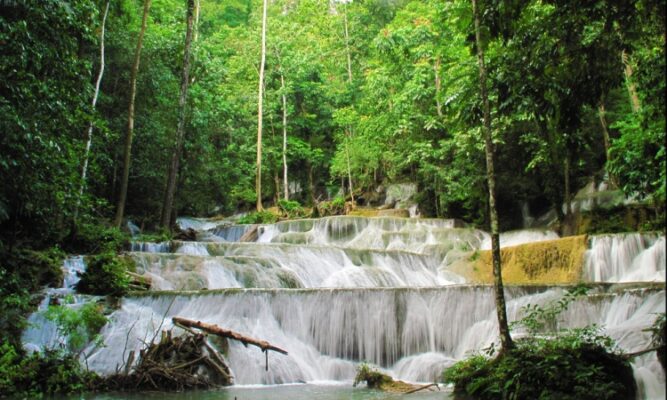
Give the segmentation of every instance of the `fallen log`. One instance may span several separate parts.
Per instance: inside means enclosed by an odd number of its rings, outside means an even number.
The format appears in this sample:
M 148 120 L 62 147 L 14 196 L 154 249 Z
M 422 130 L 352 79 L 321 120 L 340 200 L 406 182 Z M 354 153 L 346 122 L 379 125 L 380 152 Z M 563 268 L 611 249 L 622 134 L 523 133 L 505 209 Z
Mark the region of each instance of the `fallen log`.
M 214 324 L 207 323 L 200 321 L 195 321 L 180 317 L 173 317 L 172 320 L 174 324 L 184 326 L 190 328 L 196 328 L 204 331 L 208 333 L 242 342 L 245 345 L 253 345 L 258 347 L 263 351 L 274 351 L 286 355 L 289 353 L 285 350 L 273 345 L 266 341 L 253 338 L 234 331 L 222 328 Z
M 258 229 L 258 225 L 254 225 L 240 237 L 239 242 L 254 242 L 258 240 L 259 234 Z

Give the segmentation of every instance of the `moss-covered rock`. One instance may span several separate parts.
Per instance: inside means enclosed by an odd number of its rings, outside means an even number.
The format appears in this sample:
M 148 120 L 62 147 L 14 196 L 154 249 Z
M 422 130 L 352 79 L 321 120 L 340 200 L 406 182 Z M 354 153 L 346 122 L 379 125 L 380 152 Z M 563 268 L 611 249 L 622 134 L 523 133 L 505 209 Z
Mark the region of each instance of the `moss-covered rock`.
M 504 284 L 550 284 L 575 283 L 580 281 L 584 260 L 584 255 L 587 248 L 587 237 L 583 235 L 553 240 L 529 243 L 501 249 L 502 271 Z M 449 268 L 454 272 L 466 278 L 469 282 L 478 283 L 493 283 L 492 258 L 491 251 L 485 250 L 473 252 L 469 257 L 456 262 Z

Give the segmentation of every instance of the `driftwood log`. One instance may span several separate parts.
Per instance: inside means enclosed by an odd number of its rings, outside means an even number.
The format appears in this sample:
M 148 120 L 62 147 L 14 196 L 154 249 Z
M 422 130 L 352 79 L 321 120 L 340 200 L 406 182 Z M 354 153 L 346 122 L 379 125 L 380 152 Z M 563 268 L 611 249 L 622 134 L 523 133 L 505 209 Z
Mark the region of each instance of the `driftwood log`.
M 258 225 L 254 225 L 240 237 L 239 242 L 256 242 L 259 236 L 258 227 Z
M 174 324 L 186 327 L 199 329 L 214 335 L 239 341 L 245 345 L 251 345 L 259 347 L 263 352 L 270 351 L 274 351 L 286 355 L 289 353 L 285 350 L 273 345 L 266 341 L 253 338 L 234 331 L 222 328 L 217 325 L 188 319 L 180 317 L 173 317 L 172 320 Z

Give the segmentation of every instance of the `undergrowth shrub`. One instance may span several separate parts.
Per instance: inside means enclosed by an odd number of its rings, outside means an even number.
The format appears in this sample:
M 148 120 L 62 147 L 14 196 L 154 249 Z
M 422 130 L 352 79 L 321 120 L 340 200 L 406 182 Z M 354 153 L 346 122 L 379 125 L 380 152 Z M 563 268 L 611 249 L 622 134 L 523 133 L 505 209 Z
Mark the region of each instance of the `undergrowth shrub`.
M 70 295 L 64 299 L 60 305 L 50 305 L 46 313 L 46 318 L 54 322 L 61 337 L 66 338 L 66 348 L 69 352 L 77 354 L 89 343 L 93 341 L 99 342 L 100 338 L 99 333 L 101 329 L 107 322 L 107 318 L 103 312 L 103 306 L 94 302 L 85 303 L 79 307 L 72 304 L 73 300 Z
M 368 388 L 380 388 L 384 384 L 392 382 L 392 378 L 387 375 L 382 373 L 365 362 L 358 365 L 356 372 L 357 371 L 353 384 L 354 387 L 363 382 L 366 382 Z
M 240 218 L 238 222 L 240 224 L 266 224 L 275 223 L 277 220 L 277 216 L 272 213 L 268 211 L 262 211 L 256 212 L 249 213 Z
M 278 206 L 283 216 L 283 217 L 291 219 L 302 218 L 307 216 L 306 210 L 301 206 L 299 202 L 296 201 L 286 200 L 283 199 L 278 201 Z
M 91 389 L 99 381 L 99 377 L 95 374 L 84 370 L 75 355 L 59 350 L 47 350 L 43 353 L 34 353 L 26 355 L 8 342 L 1 342 L 0 347 L 0 394 L 25 398 L 40 398 L 45 395 L 66 394 L 85 391 Z
M 81 293 L 99 295 L 109 295 L 118 297 L 122 296 L 128 292 L 130 280 L 126 271 L 134 271 L 134 263 L 131 258 L 117 255 L 111 251 L 105 253 L 88 257 L 86 261 L 87 267 L 76 287 L 76 290 Z
M 512 324 L 512 328 L 523 328 L 528 336 L 515 341 L 515 347 L 492 358 L 495 352 L 492 346 L 485 354 L 477 354 L 459 362 L 444 371 L 443 381 L 454 384 L 454 393 L 459 396 L 468 396 L 479 400 L 494 399 L 561 399 L 565 400 L 594 399 L 634 399 L 637 389 L 630 363 L 622 355 L 611 338 L 602 334 L 600 328 L 595 325 L 582 328 L 558 330 L 557 318 L 571 303 L 587 293 L 587 288 L 580 286 L 568 291 L 564 297 L 545 306 L 529 305 L 523 308 L 524 318 Z

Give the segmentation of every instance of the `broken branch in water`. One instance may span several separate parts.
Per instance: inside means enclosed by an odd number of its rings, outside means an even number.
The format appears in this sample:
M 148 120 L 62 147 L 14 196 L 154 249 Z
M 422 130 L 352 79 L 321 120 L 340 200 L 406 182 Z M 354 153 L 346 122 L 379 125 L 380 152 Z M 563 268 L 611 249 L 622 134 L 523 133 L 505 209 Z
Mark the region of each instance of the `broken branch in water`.
M 173 317 L 172 319 L 173 323 L 179 325 L 191 328 L 196 328 L 218 336 L 239 341 L 246 345 L 250 344 L 259 347 L 263 351 L 275 351 L 285 355 L 288 355 L 287 351 L 271 344 L 266 341 L 253 338 L 234 331 L 222 328 L 214 324 L 207 323 L 200 321 L 195 321 L 180 317 Z

